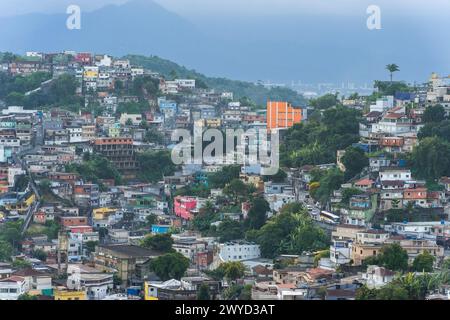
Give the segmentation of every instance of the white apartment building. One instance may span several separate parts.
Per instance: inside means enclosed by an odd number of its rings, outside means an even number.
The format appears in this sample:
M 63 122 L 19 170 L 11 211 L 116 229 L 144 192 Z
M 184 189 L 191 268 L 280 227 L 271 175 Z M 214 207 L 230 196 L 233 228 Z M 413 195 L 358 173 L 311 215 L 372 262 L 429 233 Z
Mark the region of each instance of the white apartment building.
M 260 246 L 256 244 L 244 241 L 233 241 L 225 243 L 219 244 L 219 259 L 225 262 L 232 261 L 240 261 L 260 258 L 261 254 L 260 250 Z
M 400 180 L 403 181 L 407 181 L 411 180 L 412 176 L 411 175 L 411 171 L 408 169 L 387 168 L 382 171 L 379 172 L 379 177 L 381 181 L 396 181 Z
M 0 300 L 17 300 L 19 296 L 25 293 L 26 291 L 26 282 L 24 278 L 23 277 L 15 276 L 11 276 L 11 277 L 4 279 L 0 280 Z
M 69 137 L 69 143 L 78 143 L 84 141 L 83 136 L 82 128 L 80 127 L 69 127 L 65 129 L 67 130 Z
M 335 266 L 343 264 L 347 264 L 350 263 L 351 257 L 351 241 L 345 240 L 333 240 L 331 245 L 330 246 L 330 260 Z
M 176 79 L 175 81 L 180 88 L 194 89 L 196 85 L 196 80 L 190 79 Z

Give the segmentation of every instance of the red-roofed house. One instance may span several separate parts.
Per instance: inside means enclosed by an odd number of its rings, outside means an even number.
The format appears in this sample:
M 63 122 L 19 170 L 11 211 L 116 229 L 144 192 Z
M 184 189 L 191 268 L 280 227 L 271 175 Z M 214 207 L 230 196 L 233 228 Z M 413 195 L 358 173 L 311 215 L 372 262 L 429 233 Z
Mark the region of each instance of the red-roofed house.
M 354 183 L 354 187 L 359 188 L 363 190 L 367 190 L 373 187 L 374 181 L 370 179 L 366 178 L 364 179 L 362 179 Z
M 26 293 L 26 282 L 24 278 L 19 276 L 11 276 L 11 277 L 0 280 L 0 300 L 17 300 L 19 296 L 25 293 Z

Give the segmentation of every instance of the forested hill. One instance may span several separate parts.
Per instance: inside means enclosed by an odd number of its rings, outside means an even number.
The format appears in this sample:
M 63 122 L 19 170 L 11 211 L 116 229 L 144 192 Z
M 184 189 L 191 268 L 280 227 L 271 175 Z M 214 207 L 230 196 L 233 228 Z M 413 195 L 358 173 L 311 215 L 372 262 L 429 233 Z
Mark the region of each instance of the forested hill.
M 195 79 L 209 87 L 218 90 L 229 91 L 233 92 L 236 98 L 248 97 L 254 101 L 258 106 L 265 106 L 267 100 L 277 100 L 288 101 L 295 106 L 305 106 L 305 100 L 302 95 L 291 89 L 283 87 L 266 88 L 266 87 L 249 82 L 234 80 L 223 78 L 208 77 L 193 70 L 191 70 L 174 62 L 155 56 L 148 57 L 139 55 L 128 55 L 123 58 L 128 59 L 134 65 L 139 65 L 143 67 L 159 73 L 163 75 L 169 79 L 175 77 L 188 78 Z

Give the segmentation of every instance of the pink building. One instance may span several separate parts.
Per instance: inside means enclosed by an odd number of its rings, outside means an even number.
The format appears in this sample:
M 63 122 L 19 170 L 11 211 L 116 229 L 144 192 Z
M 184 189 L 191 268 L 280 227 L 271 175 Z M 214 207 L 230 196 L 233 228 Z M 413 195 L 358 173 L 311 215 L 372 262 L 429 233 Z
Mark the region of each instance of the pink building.
M 72 233 L 83 233 L 81 234 L 93 232 L 93 227 L 91 226 L 73 226 L 66 228 Z
M 85 65 L 87 65 L 91 64 L 92 60 L 92 55 L 89 53 L 78 53 L 75 57 L 75 61 Z
M 197 205 L 197 198 L 193 197 L 181 196 L 177 196 L 174 200 L 174 211 L 176 215 L 182 218 L 187 220 L 191 220 L 193 217 L 193 212 L 196 211 Z

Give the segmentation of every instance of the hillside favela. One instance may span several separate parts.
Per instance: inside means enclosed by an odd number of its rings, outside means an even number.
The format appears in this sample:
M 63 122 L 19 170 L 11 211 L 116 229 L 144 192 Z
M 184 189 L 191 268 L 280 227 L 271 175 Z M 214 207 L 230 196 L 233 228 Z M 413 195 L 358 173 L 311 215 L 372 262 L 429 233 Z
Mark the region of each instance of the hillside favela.
M 402 80 L 402 59 L 384 61 L 367 85 L 341 84 L 307 85 L 307 78 L 302 85 L 261 80 L 248 81 L 210 75 L 153 54 L 119 54 L 97 50 L 36 50 L 29 48 L 0 52 L 0 300 L 155 300 L 234 300 L 450 300 L 450 69 L 428 70 L 422 78 Z M 267 151 L 270 161 L 263 161 L 256 149 Z

